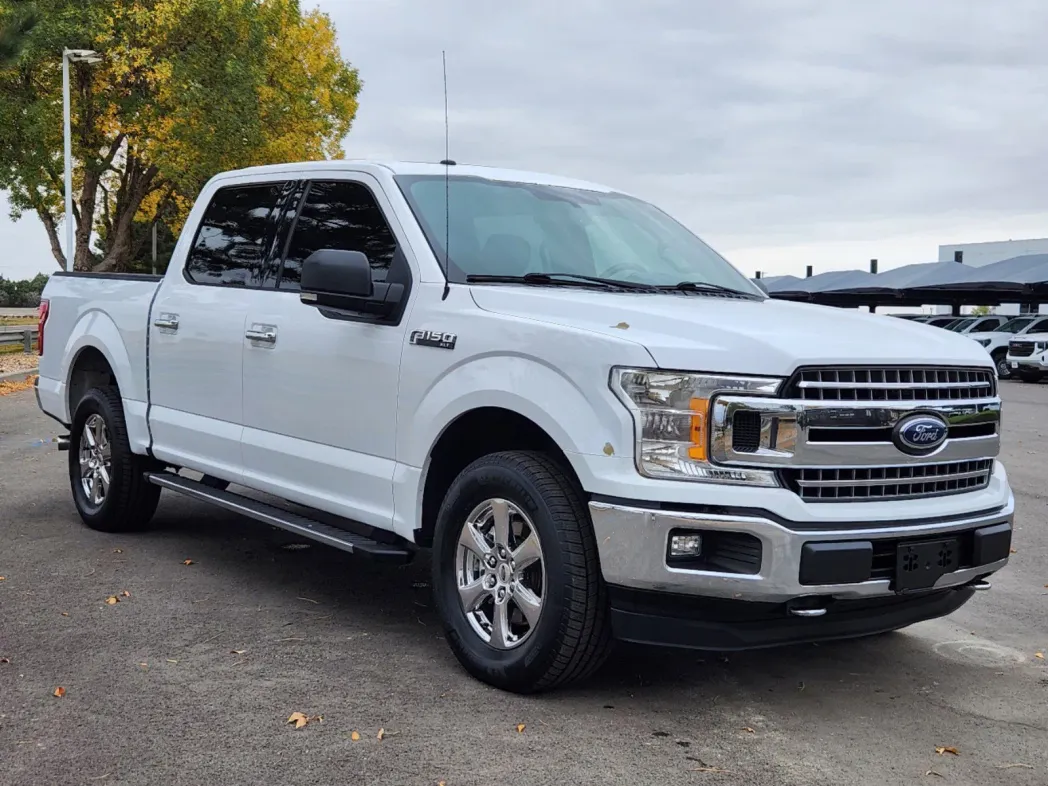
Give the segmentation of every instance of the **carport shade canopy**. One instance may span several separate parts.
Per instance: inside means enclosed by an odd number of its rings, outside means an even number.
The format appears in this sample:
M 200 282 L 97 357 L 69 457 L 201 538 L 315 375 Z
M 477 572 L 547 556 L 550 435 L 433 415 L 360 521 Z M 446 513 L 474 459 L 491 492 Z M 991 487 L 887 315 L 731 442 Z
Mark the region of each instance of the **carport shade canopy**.
M 770 277 L 762 280 L 772 297 L 799 298 L 822 300 L 821 296 L 875 297 L 879 300 L 894 298 L 910 300 L 921 295 L 949 296 L 952 291 L 967 299 L 976 293 L 1005 296 L 1009 293 L 1042 289 L 1048 291 L 1048 253 L 1011 258 L 983 267 L 972 267 L 951 261 L 908 265 L 878 274 L 857 270 L 829 272 L 803 279 L 792 276 Z

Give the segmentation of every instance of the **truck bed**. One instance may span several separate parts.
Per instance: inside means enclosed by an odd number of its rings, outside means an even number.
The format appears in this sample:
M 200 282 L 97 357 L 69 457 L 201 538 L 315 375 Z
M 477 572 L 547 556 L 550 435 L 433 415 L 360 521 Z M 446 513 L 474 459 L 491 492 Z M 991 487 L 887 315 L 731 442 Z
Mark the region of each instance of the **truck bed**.
M 44 353 L 40 359 L 38 393 L 42 409 L 63 423 L 70 424 L 68 385 L 71 370 L 86 345 L 101 347 L 107 361 L 119 379 L 132 446 L 148 444 L 145 416 L 147 399 L 147 330 L 150 306 L 162 277 L 153 275 L 76 272 L 61 272 L 52 275 L 42 295 L 50 304 L 43 336 Z

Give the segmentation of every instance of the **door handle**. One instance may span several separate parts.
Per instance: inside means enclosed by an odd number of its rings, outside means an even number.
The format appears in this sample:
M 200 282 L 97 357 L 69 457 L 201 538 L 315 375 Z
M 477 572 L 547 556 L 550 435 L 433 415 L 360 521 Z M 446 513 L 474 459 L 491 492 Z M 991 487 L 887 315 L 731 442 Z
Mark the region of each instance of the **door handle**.
M 162 313 L 154 321 L 154 326 L 161 329 L 177 331 L 179 324 L 178 314 Z
M 250 329 L 245 332 L 245 337 L 249 340 L 255 342 L 260 342 L 270 344 L 275 344 L 277 337 L 276 329 L 272 327 L 256 327 Z

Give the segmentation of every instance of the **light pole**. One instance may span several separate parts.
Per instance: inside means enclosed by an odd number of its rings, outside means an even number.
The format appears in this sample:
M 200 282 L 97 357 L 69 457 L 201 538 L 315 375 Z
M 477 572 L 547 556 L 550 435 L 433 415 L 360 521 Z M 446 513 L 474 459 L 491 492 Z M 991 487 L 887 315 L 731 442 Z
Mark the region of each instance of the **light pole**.
M 72 205 L 72 162 L 71 139 L 71 121 L 69 67 L 70 62 L 82 62 L 90 64 L 101 62 L 102 58 L 96 51 L 79 49 L 75 50 L 64 49 L 62 61 L 63 95 L 65 210 L 66 234 L 66 259 L 67 269 L 72 270 L 75 255 L 74 224 Z

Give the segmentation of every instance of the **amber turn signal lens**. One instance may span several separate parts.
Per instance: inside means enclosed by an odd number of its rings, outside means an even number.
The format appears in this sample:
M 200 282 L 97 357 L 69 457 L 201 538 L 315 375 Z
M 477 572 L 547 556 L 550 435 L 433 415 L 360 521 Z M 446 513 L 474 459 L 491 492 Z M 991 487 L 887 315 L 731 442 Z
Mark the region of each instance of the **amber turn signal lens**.
M 707 459 L 709 401 L 707 399 L 692 398 L 688 406 L 694 413 L 690 419 L 690 438 L 691 444 L 688 449 L 688 454 L 691 459 L 702 461 Z

